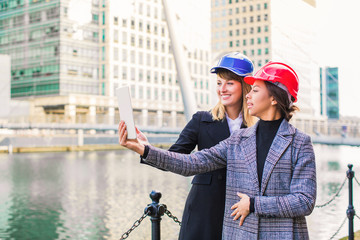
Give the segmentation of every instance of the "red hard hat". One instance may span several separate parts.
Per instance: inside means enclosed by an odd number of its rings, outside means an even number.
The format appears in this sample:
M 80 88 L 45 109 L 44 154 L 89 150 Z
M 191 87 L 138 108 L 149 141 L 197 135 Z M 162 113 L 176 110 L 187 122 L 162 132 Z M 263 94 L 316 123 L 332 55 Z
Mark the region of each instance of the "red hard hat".
M 254 76 L 246 76 L 244 79 L 245 82 L 251 85 L 257 80 L 268 81 L 280 87 L 288 92 L 292 96 L 295 98 L 295 103 L 297 100 L 297 95 L 299 87 L 299 80 L 297 75 L 295 71 L 289 66 L 283 63 L 279 62 L 269 62 L 262 67 L 256 72 Z M 285 85 L 286 89 L 275 83 L 280 83 Z

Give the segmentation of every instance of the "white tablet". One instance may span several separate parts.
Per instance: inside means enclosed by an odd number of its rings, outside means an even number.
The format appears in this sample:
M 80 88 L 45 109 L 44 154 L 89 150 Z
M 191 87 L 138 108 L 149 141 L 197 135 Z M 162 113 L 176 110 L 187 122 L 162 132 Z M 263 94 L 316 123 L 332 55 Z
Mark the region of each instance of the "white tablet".
M 136 133 L 134 121 L 133 117 L 133 113 L 130 94 L 129 90 L 129 86 L 121 86 L 123 87 L 118 87 L 116 90 L 116 96 L 117 94 L 119 112 L 120 116 L 120 120 L 124 121 L 127 127 L 128 136 L 126 137 L 129 139 L 136 139 Z

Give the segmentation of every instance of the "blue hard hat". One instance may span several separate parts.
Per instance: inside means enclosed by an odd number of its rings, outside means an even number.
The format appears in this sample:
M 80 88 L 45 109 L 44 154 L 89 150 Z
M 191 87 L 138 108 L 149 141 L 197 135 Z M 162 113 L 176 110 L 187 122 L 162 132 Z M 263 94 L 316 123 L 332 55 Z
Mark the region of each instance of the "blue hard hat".
M 254 67 L 252 61 L 246 56 L 238 52 L 231 52 L 231 53 L 224 55 L 219 61 L 216 67 L 214 67 L 209 71 L 212 73 L 217 73 L 218 68 L 219 69 L 226 69 L 240 76 L 247 76 L 251 75 L 254 69 Z

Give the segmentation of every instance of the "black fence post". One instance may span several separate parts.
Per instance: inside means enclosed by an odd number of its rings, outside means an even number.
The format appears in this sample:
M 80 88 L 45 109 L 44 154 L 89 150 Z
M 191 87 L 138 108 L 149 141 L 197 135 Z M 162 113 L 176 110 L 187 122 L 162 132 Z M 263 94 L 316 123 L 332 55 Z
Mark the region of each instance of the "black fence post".
M 166 210 L 166 206 L 162 204 L 159 204 L 159 200 L 162 196 L 160 192 L 158 192 L 152 191 L 150 194 L 150 198 L 154 201 L 145 208 L 145 212 L 148 212 L 148 215 L 151 216 L 152 228 L 152 240 L 160 240 L 160 228 L 161 216 L 163 216 Z
M 353 205 L 353 183 L 354 171 L 352 171 L 353 164 L 348 164 L 348 166 L 349 170 L 347 172 L 347 176 L 349 184 L 349 205 L 347 211 L 347 215 L 349 222 L 349 234 L 348 239 L 350 240 L 354 240 L 354 228 L 353 223 L 355 212 Z

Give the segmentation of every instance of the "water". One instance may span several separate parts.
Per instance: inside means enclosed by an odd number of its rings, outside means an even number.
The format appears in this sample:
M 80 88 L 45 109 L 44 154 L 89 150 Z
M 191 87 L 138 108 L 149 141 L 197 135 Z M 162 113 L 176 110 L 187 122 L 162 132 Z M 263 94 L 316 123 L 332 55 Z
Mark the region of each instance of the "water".
M 151 190 L 160 191 L 163 195 L 159 202 L 166 204 L 168 208 L 173 214 L 181 219 L 183 205 L 190 187 L 191 178 L 182 177 L 171 173 L 157 170 L 139 163 L 139 156 L 129 151 L 99 151 L 97 152 L 29 153 L 9 155 L 5 154 L 0 155 L 0 239 L 119 239 L 123 233 L 129 229 L 135 221 L 141 217 L 145 208 L 151 201 L 149 197 Z M 360 175 L 360 148 L 353 147 L 316 145 L 315 148 L 317 160 L 318 192 L 317 204 L 321 204 L 329 200 L 334 194 L 345 178 L 348 163 L 354 164 L 355 175 Z M 337 230 L 345 217 L 348 203 L 347 184 L 333 203 L 323 208 L 316 208 L 312 214 L 307 218 L 311 239 L 329 239 Z M 179 226 L 168 217 L 164 215 L 161 225 L 162 239 L 177 239 Z M 151 233 L 151 226 L 149 218 L 145 218 L 139 227 L 133 231 L 128 239 L 150 239 Z M 354 200 L 355 210 L 360 208 L 360 188 L 354 180 Z M 335 239 L 345 236 L 348 230 L 347 221 Z M 355 216 L 355 231 L 360 229 L 360 220 Z

